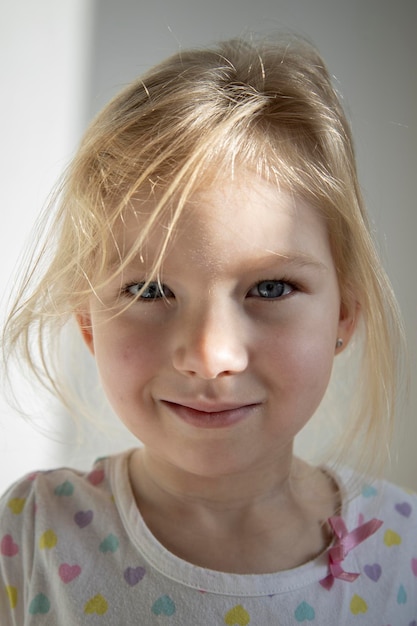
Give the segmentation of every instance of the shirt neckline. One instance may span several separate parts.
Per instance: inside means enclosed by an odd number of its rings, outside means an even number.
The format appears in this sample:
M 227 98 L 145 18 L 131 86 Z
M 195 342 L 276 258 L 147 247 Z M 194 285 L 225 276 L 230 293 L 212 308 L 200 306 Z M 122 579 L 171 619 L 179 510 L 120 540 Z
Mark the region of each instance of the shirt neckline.
M 126 532 L 132 544 L 150 566 L 169 579 L 204 593 L 250 597 L 269 596 L 285 593 L 317 583 L 328 574 L 328 548 L 313 560 L 292 569 L 269 574 L 243 574 L 225 573 L 196 566 L 176 556 L 163 546 L 154 536 L 146 525 L 136 504 L 129 478 L 128 464 L 132 449 L 124 453 L 106 459 L 105 463 L 109 465 L 108 472 L 109 479 L 116 506 Z M 345 512 L 346 500 L 343 496 L 346 482 L 340 475 L 336 475 L 325 468 L 339 486 L 342 497 L 342 515 L 349 527 L 351 503 Z

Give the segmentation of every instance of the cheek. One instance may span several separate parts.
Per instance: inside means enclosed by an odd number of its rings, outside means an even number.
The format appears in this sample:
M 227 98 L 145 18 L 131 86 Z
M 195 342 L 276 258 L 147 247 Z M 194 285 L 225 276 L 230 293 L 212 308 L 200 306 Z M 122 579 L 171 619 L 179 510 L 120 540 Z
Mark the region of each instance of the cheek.
M 285 331 L 278 332 L 276 336 L 269 341 L 265 341 L 262 350 L 265 366 L 269 371 L 269 375 L 279 394 L 284 394 L 292 397 L 293 402 L 307 402 L 313 405 L 318 405 L 328 385 L 334 361 L 334 329 L 312 327 L 307 323 L 292 329 L 288 327 Z
M 141 332 L 137 329 L 117 329 L 107 328 L 95 341 L 95 356 L 98 370 L 105 391 L 111 403 L 128 402 L 130 397 L 140 395 L 143 389 L 152 378 L 160 365 L 161 342 L 158 337 L 149 333 Z
M 300 384 L 304 384 L 317 398 L 319 402 L 324 394 L 329 382 L 333 365 L 334 357 L 334 352 L 333 345 L 326 342 L 316 341 L 313 340 L 300 351 L 299 368 L 298 372 Z

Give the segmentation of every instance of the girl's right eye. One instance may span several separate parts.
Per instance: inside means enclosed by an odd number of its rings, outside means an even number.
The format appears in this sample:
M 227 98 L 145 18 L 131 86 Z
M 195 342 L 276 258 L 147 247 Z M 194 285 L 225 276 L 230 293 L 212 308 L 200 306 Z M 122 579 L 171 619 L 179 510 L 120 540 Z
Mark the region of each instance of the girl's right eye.
M 123 294 L 129 297 L 136 298 L 140 300 L 156 300 L 162 298 L 170 298 L 174 295 L 170 289 L 161 283 L 154 281 L 156 282 L 150 282 L 144 289 L 145 282 L 132 283 L 127 285 L 123 288 Z

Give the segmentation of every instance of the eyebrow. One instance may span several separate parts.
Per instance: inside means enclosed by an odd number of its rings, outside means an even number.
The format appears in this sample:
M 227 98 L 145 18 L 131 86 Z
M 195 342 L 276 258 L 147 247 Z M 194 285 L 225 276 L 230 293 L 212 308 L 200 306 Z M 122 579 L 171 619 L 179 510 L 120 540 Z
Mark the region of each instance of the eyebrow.
M 327 265 L 312 256 L 300 251 L 280 252 L 266 249 L 263 255 L 255 259 L 248 260 L 249 269 L 257 271 L 268 270 L 272 265 L 277 266 L 277 260 L 280 267 L 296 270 L 305 268 L 323 272 L 329 269 Z M 139 265 L 145 272 L 147 268 L 146 262 L 140 254 L 135 254 L 128 264 L 128 267 Z M 111 271 L 116 271 L 120 265 L 120 260 L 110 264 Z M 246 262 L 240 263 L 241 269 L 246 270 Z
M 292 251 L 288 253 L 282 252 L 276 252 L 272 250 L 267 250 L 268 254 L 261 257 L 253 263 L 251 265 L 261 266 L 265 264 L 270 264 L 272 260 L 279 259 L 283 266 L 287 266 L 295 268 L 300 268 L 309 267 L 321 271 L 326 271 L 329 269 L 327 265 L 315 258 L 302 252 L 296 252 Z

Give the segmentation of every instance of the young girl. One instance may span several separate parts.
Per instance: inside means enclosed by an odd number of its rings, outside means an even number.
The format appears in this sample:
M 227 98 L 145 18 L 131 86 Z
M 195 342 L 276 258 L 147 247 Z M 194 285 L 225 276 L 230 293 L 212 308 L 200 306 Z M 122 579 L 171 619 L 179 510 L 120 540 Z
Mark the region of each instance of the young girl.
M 328 74 L 318 53 L 304 41 L 287 39 L 281 43 L 229 41 L 214 49 L 182 52 L 158 66 L 115 98 L 93 122 L 65 179 L 56 214 L 39 258 L 32 264 L 6 326 L 4 349 L 9 367 L 13 355 L 29 365 L 38 381 L 55 391 L 70 408 L 75 403 L 61 379 L 56 354 L 58 333 L 74 318 L 96 362 L 103 390 L 117 415 L 138 440 L 138 448 L 98 461 L 88 473 L 63 469 L 32 474 L 13 486 L 1 500 L 0 609 L 2 626 L 99 624 L 236 625 L 352 624 L 410 626 L 417 623 L 417 498 L 387 483 L 369 480 L 391 428 L 401 364 L 401 331 L 394 299 L 371 239 L 357 181 L 351 135 Z M 333 446 L 336 462 L 312 467 L 294 455 L 294 438 L 316 411 L 327 389 L 335 358 L 348 347 L 361 349 L 361 368 L 352 390 L 353 402 L 341 441 Z M 346 468 L 358 458 L 356 470 Z

